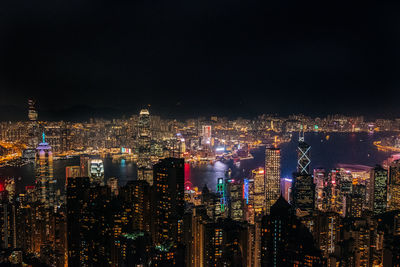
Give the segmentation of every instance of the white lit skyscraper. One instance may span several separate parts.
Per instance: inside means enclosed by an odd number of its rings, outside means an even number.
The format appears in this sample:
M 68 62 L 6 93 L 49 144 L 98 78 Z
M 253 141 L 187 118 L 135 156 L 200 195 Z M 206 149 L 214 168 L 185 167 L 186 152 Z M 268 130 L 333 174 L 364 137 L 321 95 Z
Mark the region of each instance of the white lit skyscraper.
M 36 189 L 38 193 L 38 198 L 40 202 L 44 203 L 46 207 L 54 207 L 55 203 L 55 187 L 56 181 L 53 176 L 53 159 L 51 147 L 45 140 L 45 136 L 43 132 L 43 140 L 38 146 L 36 150 L 35 164 L 36 178 Z
M 97 184 L 104 185 L 104 168 L 103 161 L 100 159 L 90 159 L 89 162 L 88 167 L 89 165 L 89 176 L 91 184 Z
M 280 149 L 275 147 L 266 148 L 265 171 L 265 179 L 266 213 L 269 214 L 270 208 L 280 196 L 281 192 L 280 191 L 280 177 L 281 171 L 280 173 L 281 162 Z

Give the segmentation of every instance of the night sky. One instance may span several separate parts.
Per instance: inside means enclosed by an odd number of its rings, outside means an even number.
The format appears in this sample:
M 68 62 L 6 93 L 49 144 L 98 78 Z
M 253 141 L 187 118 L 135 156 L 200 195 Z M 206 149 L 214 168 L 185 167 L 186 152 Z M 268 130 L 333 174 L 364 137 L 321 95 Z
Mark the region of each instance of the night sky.
M 362 114 L 370 116 L 400 116 L 400 3 L 386 1 L 256 0 L 142 0 L 134 1 L 110 0 L 106 1 L 60 0 L 6 0 L 0 2 L 0 119 L 26 119 L 27 98 L 32 97 L 37 100 L 40 119 L 74 119 L 87 116 L 117 116 L 138 113 L 141 108 L 151 104 L 151 112 L 164 116 L 183 118 L 214 114 L 219 115 L 250 117 L 265 113 L 289 114 L 301 112 L 313 116 L 322 116 L 329 113 Z

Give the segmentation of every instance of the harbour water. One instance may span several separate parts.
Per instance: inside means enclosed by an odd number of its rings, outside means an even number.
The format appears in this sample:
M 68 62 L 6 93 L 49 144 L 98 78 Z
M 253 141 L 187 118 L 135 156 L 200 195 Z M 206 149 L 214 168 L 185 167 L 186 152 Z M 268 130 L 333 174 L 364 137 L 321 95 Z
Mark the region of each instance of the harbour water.
M 380 164 L 394 153 L 388 152 L 379 151 L 374 147 L 373 142 L 393 133 L 306 133 L 305 140 L 312 148 L 311 150 L 312 168 L 321 167 L 327 169 L 333 169 L 338 163 L 357 164 L 372 166 Z M 265 158 L 265 147 L 261 147 L 251 152 L 255 158 L 251 160 L 242 161 L 239 167 L 233 165 L 217 162 L 212 165 L 208 164 L 193 166 L 185 165 L 185 178 L 187 186 L 194 187 L 202 187 L 205 183 L 212 191 L 215 187 L 217 178 L 225 176 L 227 170 L 231 169 L 233 178 L 239 179 L 248 176 L 249 172 L 256 167 L 263 166 Z M 118 161 L 114 161 L 110 158 L 104 159 L 105 175 L 106 180 L 112 177 L 118 177 L 120 185 L 124 185 L 127 181 L 136 179 L 136 167 L 135 163 L 122 160 Z M 290 177 L 296 168 L 297 158 L 296 150 L 297 144 L 297 137 L 295 133 L 291 141 L 281 145 L 281 171 L 282 177 Z M 14 177 L 19 188 L 34 184 L 34 168 L 33 164 L 28 164 L 21 167 L 6 167 L 0 168 L 0 178 L 10 177 Z M 65 167 L 72 165 L 79 165 L 79 158 L 71 158 L 73 159 L 58 160 L 54 161 L 54 175 L 57 179 L 58 187 L 63 190 L 65 182 Z

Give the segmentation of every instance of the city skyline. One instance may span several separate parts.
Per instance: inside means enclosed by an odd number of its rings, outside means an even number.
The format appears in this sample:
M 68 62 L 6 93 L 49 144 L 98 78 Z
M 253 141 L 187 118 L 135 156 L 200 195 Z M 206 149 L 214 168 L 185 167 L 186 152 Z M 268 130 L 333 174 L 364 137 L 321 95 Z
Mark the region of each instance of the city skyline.
M 338 265 L 367 266 L 374 264 L 390 267 L 398 261 L 397 243 L 400 239 L 399 181 L 400 147 L 400 119 L 366 121 L 363 117 L 333 115 L 322 118 L 312 118 L 302 115 L 282 117 L 264 115 L 253 119 L 229 119 L 217 116 L 203 117 L 181 121 L 162 118 L 145 109 L 127 118 L 110 120 L 92 119 L 88 122 L 42 121 L 34 101 L 29 100 L 25 120 L 17 122 L 0 122 L 0 234 L 0 249 L 4 255 L 0 261 L 18 264 L 27 263 L 36 266 L 133 266 L 161 267 L 184 266 L 190 267 L 249 266 L 264 267 L 289 265 L 322 266 L 334 267 Z
M 398 46 L 395 34 L 398 30 L 397 17 L 393 11 L 399 8 L 399 3 L 390 3 L 390 9 L 385 1 L 364 3 L 339 1 L 328 3 L 313 0 L 305 3 L 295 1 L 267 3 L 259 0 L 248 2 L 223 1 L 218 3 L 207 3 L 197 0 L 185 4 L 162 1 L 154 8 L 152 4 L 139 1 L 129 2 L 94 1 L 61 3 L 46 0 L 33 6 L 24 1 L 18 7 L 11 1 L 3 1 L 1 8 L 4 12 L 4 27 L 0 28 L 3 40 L 0 46 L 0 88 L 2 95 L 0 102 L 4 114 L 12 106 L 23 109 L 27 96 L 37 99 L 42 111 L 50 111 L 44 118 L 65 119 L 78 106 L 100 109 L 102 117 L 113 110 L 123 113 L 135 113 L 150 103 L 153 113 L 177 116 L 184 114 L 211 114 L 254 116 L 265 113 L 291 114 L 300 113 L 315 116 L 328 113 L 343 113 L 353 115 L 381 116 L 400 115 L 396 100 L 399 96 L 398 57 Z M 371 107 L 370 94 L 384 96 Z
M 244 267 L 400 267 L 400 76 L 399 1 L 329 1 L 201 0 L 179 1 L 113 0 L 23 1 L 3 0 L 0 6 L 0 266 L 33 267 Z

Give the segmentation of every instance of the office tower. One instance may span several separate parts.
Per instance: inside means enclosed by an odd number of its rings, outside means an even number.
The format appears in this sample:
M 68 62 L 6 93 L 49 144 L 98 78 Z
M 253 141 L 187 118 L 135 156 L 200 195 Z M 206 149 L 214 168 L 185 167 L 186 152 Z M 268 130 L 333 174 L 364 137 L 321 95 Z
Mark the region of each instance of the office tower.
M 315 201 L 314 197 L 315 193 L 315 185 L 313 182 L 313 177 L 305 172 L 299 173 L 294 174 L 292 188 L 292 194 L 291 203 L 296 210 L 298 209 L 310 213 L 314 210 L 315 205 Z
M 389 193 L 389 197 L 388 206 L 389 210 L 396 210 L 400 209 L 400 160 L 395 160 L 397 161 L 392 162 L 389 167 L 389 183 L 388 187 Z
M 88 164 L 89 172 L 89 176 L 91 184 L 96 185 L 103 185 L 104 183 L 104 168 L 103 161 L 100 159 L 91 159 Z
M 153 166 L 154 174 L 154 185 L 155 212 L 153 212 L 155 226 L 154 239 L 156 245 L 161 246 L 172 243 L 175 248 L 178 244 L 182 242 L 182 235 L 184 207 L 184 160 L 176 158 L 166 158 L 161 160 Z
M 217 199 L 216 199 L 218 203 L 215 203 L 218 205 L 215 205 L 214 217 L 218 218 L 224 215 L 227 210 L 227 207 L 226 184 L 223 178 L 218 178 L 217 180 L 217 184 L 216 193 Z
M 28 141 L 28 151 L 25 153 L 30 154 L 36 148 L 39 142 L 39 128 L 37 120 L 38 116 L 38 114 L 35 107 L 35 101 L 29 98 L 28 103 L 28 116 L 29 120 Z
M 256 216 L 262 215 L 265 210 L 266 198 L 265 199 L 266 194 L 265 181 L 265 173 L 264 168 L 260 167 L 259 168 L 252 170 L 252 175 L 253 185 L 251 194 L 252 196 L 252 205 Z
M 118 178 L 114 177 L 112 177 L 107 180 L 107 185 L 110 189 L 111 191 L 111 195 L 114 196 L 118 196 L 119 192 L 118 185 Z
M 384 169 L 381 166 L 377 166 L 371 170 L 370 180 L 369 182 L 370 184 L 369 189 L 371 190 L 370 195 L 371 196 L 370 203 L 370 209 L 375 215 L 386 212 L 387 202 L 387 189 L 388 171 Z
M 314 174 L 315 194 L 315 201 L 316 201 L 315 205 L 316 209 L 321 210 L 323 209 L 324 189 L 326 182 L 326 180 L 325 169 L 316 168 L 318 169 L 314 169 Z
M 304 132 L 300 133 L 299 142 L 297 149 L 297 154 L 298 158 L 297 165 L 297 172 L 301 174 L 310 174 L 310 167 L 311 161 L 310 152 L 311 146 L 308 145 L 304 140 Z
M 243 221 L 245 218 L 245 206 L 244 191 L 243 182 L 241 182 L 237 180 L 230 180 L 227 185 L 227 190 L 229 207 L 228 212 L 229 210 L 229 217 L 237 221 Z
M 201 144 L 204 146 L 210 146 L 211 144 L 211 136 L 212 138 L 211 130 L 211 126 L 209 125 L 203 125 L 202 127 L 202 131 L 201 135 L 202 137 Z
M 35 164 L 36 178 L 36 188 L 38 196 L 40 202 L 44 203 L 46 207 L 53 207 L 56 205 L 55 194 L 55 187 L 56 181 L 53 176 L 53 159 L 51 147 L 49 145 L 45 140 L 45 136 L 43 132 L 43 138 L 42 143 L 40 143 L 36 150 Z
M 363 207 L 363 203 L 365 200 L 365 196 L 360 193 L 360 190 L 359 190 L 355 188 L 353 192 L 345 195 L 344 200 L 344 214 L 343 212 L 344 217 L 357 218 L 361 218 L 362 216 Z M 360 185 L 355 185 L 355 187 L 362 186 Z
M 81 171 L 80 166 L 67 166 L 66 169 L 66 182 L 65 182 L 67 186 L 68 178 L 82 177 L 81 175 Z
M 85 261 L 83 252 L 86 248 L 82 230 L 83 226 L 83 221 L 87 207 L 88 197 L 88 191 L 90 186 L 90 182 L 88 177 L 71 177 L 68 178 L 66 194 L 67 200 L 67 232 L 68 254 L 68 266 L 83 266 Z
M 261 225 L 261 266 L 322 266 L 323 260 L 320 251 L 314 247 L 313 237 L 309 231 L 296 217 L 290 204 L 281 196 L 271 207 L 269 215 L 263 217 Z
M 279 197 L 281 193 L 280 190 L 280 149 L 275 147 L 266 148 L 265 171 L 265 179 L 266 201 L 266 213 L 269 214 L 270 208 L 275 202 Z
M 137 163 L 139 168 L 144 168 L 151 169 L 151 158 L 150 160 L 151 152 L 151 139 L 150 118 L 150 114 L 148 110 L 146 109 L 142 109 L 139 116 L 138 123 L 138 132 L 137 136 L 138 146 L 138 163 Z
M 35 101 L 33 99 L 29 99 L 28 102 L 29 107 L 28 112 L 28 117 L 30 121 L 37 121 L 38 115 L 38 114 L 35 107 Z

